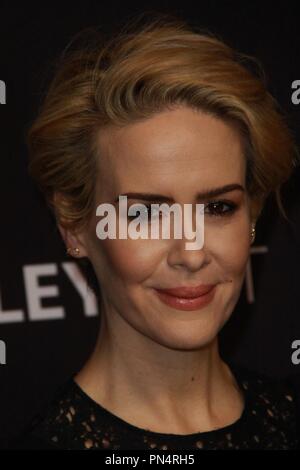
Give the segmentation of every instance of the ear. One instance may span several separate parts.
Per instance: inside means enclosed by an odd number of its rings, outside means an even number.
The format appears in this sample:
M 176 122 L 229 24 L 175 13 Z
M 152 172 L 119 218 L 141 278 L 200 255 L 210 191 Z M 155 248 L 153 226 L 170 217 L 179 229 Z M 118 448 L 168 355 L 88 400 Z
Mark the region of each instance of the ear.
M 56 217 L 57 222 L 57 226 L 64 241 L 67 250 L 71 251 L 68 253 L 77 257 L 75 258 L 88 257 L 84 234 L 66 229 L 59 221 L 58 214 Z M 62 202 L 66 206 L 66 199 L 61 193 L 55 192 L 53 197 L 54 205 L 58 205 Z
M 75 233 L 63 227 L 58 223 L 57 222 L 57 226 L 64 241 L 66 248 L 66 250 L 69 249 L 69 254 L 78 258 L 84 257 L 88 257 L 88 256 L 85 239 L 82 233 Z
M 261 200 L 258 200 L 254 199 L 250 201 L 250 216 L 252 223 L 256 223 L 257 219 L 259 218 L 263 208 L 263 204 L 262 204 Z

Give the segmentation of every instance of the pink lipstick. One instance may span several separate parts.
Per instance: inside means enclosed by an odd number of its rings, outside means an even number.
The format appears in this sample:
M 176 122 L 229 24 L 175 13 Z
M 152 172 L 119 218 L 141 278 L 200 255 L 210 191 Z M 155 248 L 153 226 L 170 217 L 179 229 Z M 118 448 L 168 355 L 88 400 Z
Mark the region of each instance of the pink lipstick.
M 194 287 L 180 287 L 165 289 L 155 289 L 158 296 L 162 302 L 174 308 L 187 311 L 196 310 L 205 306 L 209 304 L 212 300 L 214 296 L 216 288 L 216 285 L 201 285 Z

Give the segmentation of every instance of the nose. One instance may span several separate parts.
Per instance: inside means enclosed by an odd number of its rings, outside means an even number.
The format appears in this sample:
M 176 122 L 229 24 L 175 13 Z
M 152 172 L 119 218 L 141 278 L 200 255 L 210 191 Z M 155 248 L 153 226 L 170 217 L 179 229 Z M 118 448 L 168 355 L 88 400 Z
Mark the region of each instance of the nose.
M 184 268 L 188 271 L 195 272 L 201 269 L 209 263 L 209 254 L 206 247 L 204 238 L 204 243 L 201 249 L 196 249 L 190 250 L 186 249 L 186 243 L 191 243 L 191 239 L 186 238 L 183 232 L 182 238 L 178 239 L 173 238 L 169 240 L 169 248 L 167 257 L 167 261 L 170 267 L 178 269 Z

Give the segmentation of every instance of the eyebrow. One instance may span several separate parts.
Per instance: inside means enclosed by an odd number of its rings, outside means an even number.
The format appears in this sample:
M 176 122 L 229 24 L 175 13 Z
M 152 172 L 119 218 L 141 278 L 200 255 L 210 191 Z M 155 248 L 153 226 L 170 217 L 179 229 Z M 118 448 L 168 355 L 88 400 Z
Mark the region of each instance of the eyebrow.
M 196 200 L 206 200 L 232 191 L 237 190 L 244 192 L 245 188 L 241 185 L 236 183 L 232 183 L 218 188 L 213 188 L 197 193 Z M 133 199 L 156 202 L 174 202 L 174 199 L 167 196 L 156 194 L 146 193 L 130 192 L 128 193 L 120 194 L 115 200 L 114 202 L 118 202 L 120 196 L 127 196 L 128 199 Z

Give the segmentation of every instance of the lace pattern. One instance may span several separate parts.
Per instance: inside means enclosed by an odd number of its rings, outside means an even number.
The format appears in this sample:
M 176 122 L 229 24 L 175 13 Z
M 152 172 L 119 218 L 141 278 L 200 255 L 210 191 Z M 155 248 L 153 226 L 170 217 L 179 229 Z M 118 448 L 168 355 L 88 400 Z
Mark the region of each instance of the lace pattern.
M 242 415 L 237 421 L 225 427 L 207 432 L 201 432 L 187 435 L 163 434 L 140 428 L 124 421 L 94 401 L 76 383 L 73 376 L 60 388 L 46 411 L 34 421 L 33 434 L 59 448 L 64 449 L 76 449 L 129 450 L 139 449 L 154 450 L 191 450 L 214 449 L 291 449 L 298 448 L 299 440 L 297 433 L 295 413 L 295 398 L 291 389 L 284 381 L 271 380 L 252 372 L 235 367 L 230 367 L 240 387 L 244 393 L 245 405 Z

